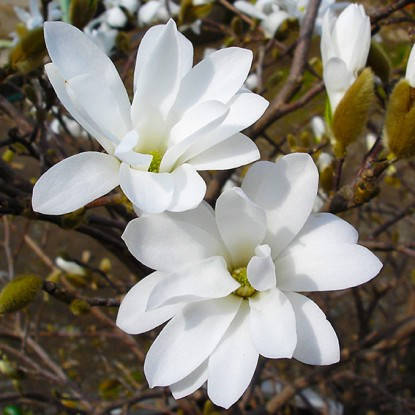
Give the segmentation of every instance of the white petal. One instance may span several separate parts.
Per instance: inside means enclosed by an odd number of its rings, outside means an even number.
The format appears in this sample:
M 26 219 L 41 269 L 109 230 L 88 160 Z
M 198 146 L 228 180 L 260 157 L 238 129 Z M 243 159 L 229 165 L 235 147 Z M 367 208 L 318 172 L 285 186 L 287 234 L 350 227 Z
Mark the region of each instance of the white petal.
M 297 345 L 294 352 L 293 357 L 303 363 L 317 365 L 326 365 L 338 362 L 340 358 L 340 352 L 338 338 L 332 326 L 322 311 L 313 301 L 302 295 L 295 293 L 286 293 L 287 296 L 295 312 L 297 329 Z
M 157 13 L 161 6 L 161 2 L 156 0 L 151 0 L 139 7 L 138 18 L 140 24 L 148 25 L 150 24 L 155 20 Z M 160 26 L 156 26 L 148 30 L 146 34 L 150 32 L 150 30 Z M 142 43 L 144 39 L 145 38 L 143 38 Z
M 268 101 L 259 95 L 249 92 L 243 92 L 236 95 L 229 104 L 229 111 L 225 119 L 213 130 L 202 136 L 190 146 L 180 160 L 184 162 L 210 149 L 218 144 L 223 142 L 251 125 L 261 117 L 268 105 Z
M 64 78 L 60 74 L 57 66 L 52 63 L 45 65 L 45 70 L 50 81 L 59 99 L 67 110 L 74 118 L 77 121 L 96 139 L 109 154 L 112 154 L 114 150 L 114 145 L 106 136 L 105 132 L 103 132 L 101 127 L 95 123 L 85 111 L 84 109 L 77 105 L 68 94 L 67 85 Z
M 406 70 L 406 74 L 405 76 L 413 89 L 415 86 L 415 46 L 413 46 L 409 57 Z
M 167 210 L 177 212 L 188 210 L 197 207 L 204 197 L 206 192 L 206 184 L 202 177 L 197 172 L 195 168 L 189 164 L 183 164 L 173 171 L 172 176 L 174 183 L 174 191 L 171 203 Z
M 217 101 L 207 101 L 193 108 L 171 129 L 169 140 L 169 147 L 163 157 L 160 167 L 160 171 L 171 171 L 180 157 L 196 142 L 205 135 L 215 130 L 224 120 L 229 110 L 225 105 Z
M 169 272 L 174 271 L 188 264 L 213 256 L 222 256 L 224 248 L 221 242 L 210 231 L 205 228 L 207 222 L 205 213 L 197 209 L 191 211 L 183 212 L 179 214 L 169 214 L 151 215 L 135 219 L 128 223 L 122 237 L 131 253 L 141 262 L 151 268 Z M 202 216 L 200 227 L 195 224 L 196 216 Z M 185 219 L 189 216 L 190 220 Z
M 335 243 L 329 240 L 325 242 L 322 232 L 315 232 L 315 244 L 312 232 L 307 237 L 307 244 L 303 245 L 301 241 L 294 240 L 284 252 L 275 262 L 278 285 L 282 290 L 295 291 L 323 291 L 344 289 L 356 286 L 366 282 L 375 277 L 382 268 L 382 264 L 377 257 L 366 248 L 357 244 L 347 243 Z
M 62 77 L 67 81 L 77 76 L 84 74 L 94 80 L 94 89 L 97 93 L 100 89 L 108 91 L 107 94 L 112 97 L 111 107 L 114 111 L 112 118 L 115 124 L 119 124 L 124 123 L 128 132 L 130 102 L 127 93 L 120 77 L 111 59 L 82 32 L 74 26 L 61 22 L 46 22 L 44 26 L 46 46 L 53 63 L 57 66 Z M 117 119 L 119 113 L 121 118 Z
M 209 359 L 208 374 L 208 395 L 213 403 L 227 409 L 239 399 L 249 385 L 255 370 L 259 356 L 251 339 L 249 331 L 249 308 L 245 300 L 243 301 L 237 315 L 229 327 L 218 346 Z
M 149 154 L 144 154 L 136 152 L 134 149 L 139 142 L 139 138 L 138 134 L 134 129 L 125 135 L 115 149 L 114 154 L 117 158 L 128 164 L 132 167 L 140 170 L 147 171 L 151 164 L 153 156 Z
M 234 291 L 239 288 L 240 284 L 230 275 L 227 269 L 227 265 L 223 257 L 210 257 L 210 258 L 197 262 L 170 274 L 168 279 L 161 281 L 154 289 L 150 296 L 148 303 L 149 308 L 155 308 L 164 305 L 175 304 L 181 302 L 191 302 L 200 300 L 225 297 Z
M 208 375 L 208 362 L 207 360 L 187 376 L 183 379 L 169 386 L 174 398 L 177 400 L 182 398 L 194 392 L 199 388 L 206 382 Z
M 158 25 L 152 27 L 147 30 L 140 43 L 137 53 L 137 55 L 134 76 L 134 92 L 137 88 L 137 83 L 141 76 L 140 73 L 145 66 L 148 60 L 152 54 L 159 39 L 165 29 L 165 25 Z M 192 44 L 185 36 L 178 32 L 177 34 L 179 45 L 179 77 L 181 78 L 192 68 L 193 60 L 193 48 Z M 160 8 L 160 2 L 151 0 L 140 7 L 139 11 L 140 15 L 145 11 L 152 8 Z
M 155 112 L 159 112 L 163 118 L 166 116 L 172 104 L 175 99 L 181 78 L 179 71 L 180 65 L 180 56 L 178 34 L 174 21 L 170 20 L 163 28 L 154 45 L 151 53 L 145 54 L 144 62 L 139 61 L 138 64 L 142 66 L 136 73 L 135 83 L 136 87 L 131 112 L 132 119 L 135 127 L 143 123 L 148 113 Z
M 170 305 L 151 310 L 146 311 L 148 299 L 155 286 L 170 276 L 160 272 L 154 272 L 144 278 L 132 287 L 125 296 L 122 301 L 118 311 L 116 323 L 118 327 L 127 333 L 132 334 L 140 334 L 156 327 L 173 317 L 180 309 L 183 305 L 178 303 L 173 305 Z
M 245 14 L 260 20 L 265 18 L 266 17 L 264 13 L 263 13 L 259 10 L 252 4 L 248 1 L 244 0 L 238 0 L 234 2 L 234 6 Z
M 172 110 L 178 116 L 183 113 L 197 103 L 213 100 L 219 101 L 225 104 L 233 97 L 242 86 L 249 72 L 252 60 L 252 51 L 236 47 L 232 47 L 215 51 L 190 70 L 187 75 L 183 78 L 177 98 Z
M 225 298 L 198 302 L 188 305 L 166 325 L 152 345 L 147 354 L 144 366 L 144 371 L 150 387 L 170 385 L 177 382 L 187 376 L 208 358 L 216 347 L 234 318 L 242 300 L 233 295 Z
M 197 170 L 224 170 L 239 167 L 254 162 L 260 158 L 260 153 L 255 143 L 248 137 L 241 133 L 238 133 L 225 140 L 192 158 L 187 162 Z
M 247 267 L 247 275 L 248 279 L 251 284 L 256 290 L 263 291 L 276 287 L 275 265 L 272 260 L 270 247 L 267 245 L 260 245 L 255 248 L 255 255 L 250 260 Z
M 261 355 L 271 358 L 291 358 L 297 343 L 296 324 L 296 318 L 290 302 L 285 295 L 279 289 L 275 288 L 267 291 L 259 292 L 249 298 L 250 312 L 250 330 L 254 344 Z
M 121 188 L 130 201 L 140 209 L 145 212 L 150 213 L 159 213 L 165 211 L 171 203 L 174 190 L 174 183 L 171 174 L 167 173 L 154 173 L 146 171 L 135 170 L 125 163 L 122 163 L 120 170 L 120 184 Z
M 266 233 L 266 221 L 265 212 L 258 206 L 249 199 L 241 189 L 236 187 L 222 193 L 219 197 L 216 203 L 216 220 L 219 231 L 226 246 L 232 257 L 234 267 L 246 266 L 253 254 L 256 246 L 262 243 Z
M 294 153 L 283 157 L 275 163 L 267 162 L 256 162 L 249 170 L 241 186 L 249 198 L 260 206 L 266 211 L 268 232 L 265 242 L 271 247 L 273 259 L 284 249 L 300 230 L 303 226 L 312 210 L 317 192 L 318 182 L 318 171 L 311 157 L 304 153 Z
M 68 213 L 76 210 L 99 197 L 103 196 L 114 188 L 119 184 L 119 163 L 117 159 L 112 156 L 106 154 L 95 152 L 84 152 L 65 159 L 55 165 L 42 175 L 36 183 L 33 189 L 32 204 L 34 211 L 45 214 L 58 215 Z
M 287 12 L 282 11 L 278 11 L 278 12 L 273 13 L 265 18 L 261 23 L 261 27 L 263 28 L 265 34 L 268 38 L 272 38 L 275 34 L 283 22 L 289 18 L 290 17 Z

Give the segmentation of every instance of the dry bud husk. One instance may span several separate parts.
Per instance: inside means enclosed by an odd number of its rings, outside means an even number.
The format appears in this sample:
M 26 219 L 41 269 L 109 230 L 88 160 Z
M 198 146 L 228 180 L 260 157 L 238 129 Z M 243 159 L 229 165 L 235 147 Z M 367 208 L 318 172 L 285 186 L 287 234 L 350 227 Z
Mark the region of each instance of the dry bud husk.
M 71 24 L 81 29 L 83 29 L 86 25 L 93 17 L 96 13 L 98 1 L 96 0 L 71 0 L 69 10 L 69 20 Z
M 393 90 L 389 100 L 385 122 L 384 133 L 384 137 L 387 147 L 394 157 L 399 158 L 408 158 L 415 155 L 415 89 L 411 87 L 406 79 L 401 79 Z
M 182 0 L 181 2 L 178 20 L 179 25 L 190 24 L 194 22 L 195 20 L 206 17 L 210 13 L 212 9 L 213 3 L 210 3 L 194 6 L 192 0 Z
M 0 314 L 14 312 L 23 308 L 33 301 L 36 295 L 40 291 L 43 282 L 41 278 L 35 275 L 28 274 L 17 277 L 4 286 L 0 294 Z
M 389 80 L 392 65 L 390 60 L 383 47 L 379 43 L 372 41 L 368 59 L 367 65 L 372 68 L 373 72 L 382 80 L 382 82 L 386 84 Z
M 365 128 L 370 108 L 374 98 L 374 78 L 373 73 L 370 68 L 365 68 L 346 93 L 338 105 L 333 116 L 331 128 L 335 139 L 335 155 L 340 158 L 344 157 L 347 146 L 356 141 L 363 132 Z

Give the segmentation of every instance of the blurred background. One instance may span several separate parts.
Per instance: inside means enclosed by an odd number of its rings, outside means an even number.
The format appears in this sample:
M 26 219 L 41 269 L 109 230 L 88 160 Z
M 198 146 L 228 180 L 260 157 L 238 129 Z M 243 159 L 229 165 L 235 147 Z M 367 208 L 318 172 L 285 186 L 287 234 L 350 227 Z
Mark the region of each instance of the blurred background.
M 372 45 L 368 63 L 375 74 L 375 96 L 364 131 L 348 143 L 345 155 L 339 156 L 324 124 L 327 100 L 323 82 L 318 23 L 308 36 L 306 59 L 300 70 L 294 58 L 298 53 L 307 7 L 293 1 L 294 7 L 275 0 L 260 10 L 267 15 L 285 7 L 290 14 L 270 35 L 258 19 L 243 13 L 229 0 L 171 2 L 166 0 L 144 2 L 116 0 L 64 0 L 54 3 L 48 1 L 0 0 L 0 231 L 0 410 L 4 415 L 55 414 L 309 414 L 415 414 L 415 160 L 415 130 L 410 137 L 414 154 L 391 155 L 383 136 L 387 100 L 396 82 L 403 77 L 409 53 L 415 39 L 415 1 L 361 1 L 372 21 Z M 158 331 L 134 337 L 122 333 L 115 325 L 116 311 L 123 294 L 150 271 L 130 255 L 119 237 L 128 221 L 135 217 L 132 207 L 117 188 L 109 198 L 93 202 L 75 213 L 62 216 L 44 216 L 31 211 L 31 190 L 39 175 L 64 157 L 86 150 L 99 150 L 99 146 L 71 117 L 60 104 L 42 68 L 48 60 L 43 39 L 42 23 L 48 19 L 68 21 L 82 29 L 115 63 L 131 96 L 136 49 L 149 26 L 166 21 L 171 15 L 194 45 L 196 63 L 213 50 L 232 45 L 253 49 L 254 63 L 246 87 L 272 100 L 272 111 L 246 132 L 259 146 L 262 159 L 274 160 L 285 154 L 298 151 L 311 153 L 320 171 L 320 188 L 315 210 L 335 213 L 352 223 L 359 230 L 360 242 L 375 252 L 385 264 L 381 274 L 368 284 L 350 290 L 310 295 L 328 316 L 340 339 L 342 354 L 340 363 L 326 367 L 307 366 L 294 360 L 260 360 L 253 382 L 239 402 L 226 411 L 211 404 L 204 389 L 176 402 L 165 388 L 149 389 L 143 374 L 144 355 Z M 202 172 L 208 186 L 206 198 L 212 205 L 224 187 L 239 185 L 247 167 L 225 172 Z

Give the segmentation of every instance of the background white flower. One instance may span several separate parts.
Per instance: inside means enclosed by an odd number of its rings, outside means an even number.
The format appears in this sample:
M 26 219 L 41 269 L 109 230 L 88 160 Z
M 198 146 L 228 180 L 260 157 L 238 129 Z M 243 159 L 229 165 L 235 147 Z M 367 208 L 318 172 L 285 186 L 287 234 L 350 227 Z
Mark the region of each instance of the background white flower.
M 134 205 L 145 212 L 179 211 L 195 208 L 204 197 L 206 185 L 196 170 L 229 169 L 249 163 L 259 158 L 259 153 L 254 143 L 240 132 L 258 119 L 269 103 L 259 95 L 240 90 L 248 74 L 252 59 L 252 51 L 234 47 L 217 51 L 192 68 L 193 56 L 193 45 L 177 30 L 174 21 L 170 20 L 166 25 L 155 26 L 148 30 L 140 43 L 134 77 L 134 99 L 131 105 L 125 88 L 111 60 L 78 29 L 64 23 L 45 23 L 45 40 L 52 62 L 45 66 L 49 79 L 62 103 L 71 114 L 109 153 L 87 152 L 67 158 L 51 168 L 38 180 L 34 188 L 32 202 L 34 210 L 46 214 L 64 214 L 77 209 L 119 185 Z
M 114 48 L 116 44 L 116 39 L 118 34 L 118 30 L 112 27 L 106 22 L 102 16 L 92 20 L 85 26 L 83 30 L 86 36 L 100 48 L 106 55 L 110 55 Z
M 323 76 L 330 102 L 332 114 L 348 89 L 354 82 L 358 76 L 358 72 L 365 67 L 370 47 L 371 39 L 371 33 L 370 18 L 366 15 L 363 5 L 351 4 L 337 18 L 329 9 L 324 17 L 321 44 L 321 49 L 323 68 Z
M 140 8 L 138 12 L 138 25 L 143 26 L 150 25 L 155 23 L 166 22 L 170 17 L 174 17 L 178 15 L 180 8 L 180 6 L 173 1 L 169 0 L 150 0 L 143 4 Z M 166 1 L 168 1 L 169 11 L 166 6 L 166 5 Z
M 144 368 L 150 386 L 169 386 L 176 399 L 190 394 L 207 381 L 208 395 L 215 404 L 228 408 L 243 394 L 253 376 L 259 355 L 272 358 L 294 358 L 308 364 L 325 365 L 337 362 L 340 356 L 337 336 L 321 309 L 311 300 L 296 292 L 346 289 L 368 281 L 378 273 L 382 264 L 369 250 L 357 244 L 358 234 L 352 226 L 332 214 L 311 214 L 318 187 L 318 172 L 310 156 L 299 153 L 283 157 L 277 163 L 257 162 L 248 172 L 241 187 L 225 191 L 217 200 L 215 213 L 205 202 L 193 210 L 176 214 L 168 213 L 144 216 L 129 223 L 122 237 L 130 251 L 139 261 L 156 270 L 133 287 L 122 301 L 117 318 L 117 326 L 131 334 L 142 333 L 170 320 L 153 343 L 147 355 Z
M 20 7 L 15 6 L 14 9 L 17 16 L 25 25 L 28 30 L 32 30 L 43 25 L 44 21 L 43 16 L 41 12 L 41 0 L 29 0 L 29 12 Z M 52 1 L 47 4 L 47 20 L 53 21 L 61 18 L 62 14 L 59 5 L 56 1 Z

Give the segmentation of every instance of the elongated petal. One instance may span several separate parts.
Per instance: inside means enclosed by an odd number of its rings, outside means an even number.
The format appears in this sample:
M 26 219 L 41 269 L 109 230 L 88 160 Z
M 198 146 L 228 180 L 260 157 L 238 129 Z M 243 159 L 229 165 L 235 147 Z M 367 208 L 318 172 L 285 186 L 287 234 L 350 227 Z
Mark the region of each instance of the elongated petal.
M 245 14 L 254 18 L 262 20 L 266 17 L 264 13 L 263 13 L 259 10 L 252 4 L 248 1 L 244 0 L 238 0 L 234 2 L 234 6 Z
M 148 29 L 142 39 L 138 48 L 135 68 L 134 77 L 134 91 L 136 91 L 138 82 L 141 76 L 142 68 L 144 68 L 151 56 L 160 37 L 165 29 L 165 25 L 157 25 Z M 177 31 L 177 35 L 179 50 L 179 74 L 180 80 L 192 68 L 193 60 L 193 45 L 184 35 Z M 160 2 L 151 0 L 140 7 L 139 12 L 141 17 L 141 13 L 148 9 L 158 9 L 160 6 Z
M 295 153 L 282 157 L 277 163 L 265 162 L 257 162 L 249 170 L 241 186 L 249 198 L 266 210 L 268 234 L 264 242 L 271 246 L 273 259 L 284 249 L 300 230 L 303 226 L 312 210 L 318 188 L 318 171 L 312 159 L 308 154 L 300 153 Z
M 149 308 L 155 308 L 163 305 L 174 304 L 181 302 L 191 302 L 200 300 L 225 297 L 234 291 L 239 288 L 240 284 L 230 275 L 227 269 L 227 265 L 223 257 L 210 257 L 210 258 L 197 262 L 170 274 L 168 279 L 161 281 L 160 284 L 156 285 L 150 296 L 148 303 Z
M 272 38 L 278 30 L 282 23 L 290 17 L 288 13 L 285 12 L 280 10 L 280 11 L 271 14 L 264 19 L 263 19 L 261 23 L 261 27 L 263 28 L 265 34 L 267 38 Z
M 239 167 L 254 162 L 260 158 L 260 153 L 255 143 L 248 137 L 241 133 L 237 133 L 224 141 L 212 147 L 191 159 L 187 162 L 197 170 L 224 170 Z
M 344 289 L 356 286 L 366 282 L 375 277 L 382 268 L 382 264 L 377 257 L 366 248 L 357 244 L 345 243 L 326 243 L 316 232 L 316 243 L 311 243 L 312 234 L 308 235 L 310 243 L 302 246 L 301 242 L 294 241 L 281 256 L 275 262 L 278 285 L 282 290 L 293 291 L 323 291 Z
M 294 352 L 293 357 L 303 363 L 317 365 L 328 365 L 338 362 L 340 358 L 340 351 L 337 336 L 332 326 L 322 311 L 313 301 L 302 295 L 295 293 L 286 293 L 287 296 L 295 312 L 297 329 L 297 345 Z
M 182 114 L 197 103 L 213 100 L 219 101 L 225 104 L 233 97 L 242 86 L 249 72 L 252 60 L 252 53 L 250 50 L 234 47 L 215 51 L 194 67 L 193 67 L 183 79 L 178 94 L 177 99 L 172 109 L 176 116 Z
M 260 245 L 255 248 L 255 255 L 250 260 L 247 267 L 247 276 L 250 283 L 256 290 L 263 291 L 276 287 L 275 265 L 272 260 L 270 247 L 267 245 Z
M 147 354 L 144 366 L 144 371 L 150 387 L 171 385 L 186 377 L 206 360 L 216 347 L 234 318 L 242 300 L 233 295 L 223 299 L 210 300 L 189 304 L 166 325 L 152 345 Z
M 151 268 L 168 272 L 175 271 L 188 264 L 205 259 L 212 256 L 222 256 L 224 248 L 221 242 L 210 231 L 205 228 L 206 222 L 206 213 L 199 210 L 191 211 L 189 215 L 192 220 L 186 221 L 187 213 L 151 215 L 135 219 L 127 225 L 122 237 L 131 253 L 141 262 Z M 195 223 L 198 216 L 202 217 L 200 227 Z
M 100 90 L 106 90 L 106 93 L 112 97 L 111 109 L 117 109 L 111 117 L 115 125 L 124 124 L 125 132 L 129 130 L 129 119 L 130 105 L 129 98 L 121 79 L 114 65 L 109 57 L 82 32 L 74 26 L 61 22 L 46 22 L 44 26 L 46 46 L 53 63 L 57 66 L 63 78 L 67 81 L 80 75 L 88 75 L 89 79 L 94 79 L 94 89 L 97 93 Z
M 177 27 L 171 18 L 168 23 L 162 26 L 162 30 L 149 54 L 149 47 L 146 47 L 144 55 L 146 58 L 141 65 L 141 58 L 138 63 L 141 67 L 136 73 L 135 84 L 136 88 L 132 108 L 132 119 L 135 126 L 143 123 L 149 112 L 158 111 L 164 117 L 168 112 L 172 104 L 175 99 L 181 78 L 179 71 L 180 65 L 180 54 Z M 140 59 L 143 55 L 144 54 L 140 54 Z
M 102 146 L 111 155 L 114 151 L 114 145 L 108 138 L 106 133 L 102 129 L 94 120 L 92 120 L 82 107 L 78 106 L 68 93 L 67 88 L 67 84 L 59 72 L 57 66 L 52 63 L 45 65 L 45 71 L 59 99 L 66 109 L 82 127 L 86 129 Z
M 136 152 L 134 149 L 139 143 L 139 138 L 138 134 L 134 129 L 124 136 L 120 142 L 115 149 L 114 154 L 118 159 L 126 163 L 132 167 L 140 170 L 147 171 L 151 164 L 153 156 L 149 154 L 144 154 Z
M 80 208 L 99 197 L 103 196 L 114 188 L 119 184 L 119 163 L 117 159 L 109 155 L 96 152 L 84 152 L 65 159 L 55 165 L 42 175 L 36 183 L 33 189 L 32 204 L 33 210 L 44 214 L 59 215 L 71 212 Z
M 189 164 L 184 164 L 173 171 L 172 176 L 174 184 L 174 191 L 171 203 L 168 209 L 170 211 L 177 212 L 188 210 L 197 207 L 204 197 L 206 192 L 206 184 L 202 177 L 197 172 L 194 167 Z
M 413 89 L 415 86 L 415 46 L 413 46 L 409 57 L 406 70 L 406 74 L 405 76 Z
M 249 199 L 241 189 L 236 187 L 221 194 L 216 203 L 216 220 L 219 231 L 232 258 L 234 267 L 246 266 L 249 260 L 252 256 L 257 245 L 261 244 L 266 234 L 266 219 L 265 212 L 258 206 Z
M 181 309 L 182 305 L 178 303 L 162 307 L 152 310 L 147 310 L 147 305 L 149 297 L 155 286 L 170 276 L 160 272 L 153 272 L 133 286 L 122 300 L 120 307 L 118 311 L 116 323 L 118 327 L 127 333 L 132 334 L 139 334 L 152 329 L 158 326 L 171 318 Z
M 268 105 L 268 101 L 263 98 L 259 95 L 249 92 L 243 92 L 236 95 L 229 104 L 229 111 L 225 119 L 213 130 L 202 136 L 190 146 L 181 158 L 181 161 L 185 161 L 202 154 L 220 143 L 225 143 L 228 139 L 251 125 L 261 117 Z
M 203 385 L 206 381 L 208 377 L 208 362 L 207 360 L 187 376 L 183 379 L 169 386 L 174 398 L 177 400 L 182 398 L 194 392 Z
M 227 409 L 240 398 L 248 386 L 254 374 L 259 355 L 251 339 L 249 331 L 249 306 L 243 301 L 238 313 L 226 332 L 218 346 L 209 359 L 208 394 L 213 403 Z
M 125 163 L 122 162 L 120 170 L 120 185 L 123 191 L 130 201 L 140 209 L 145 212 L 150 213 L 159 213 L 165 211 L 169 206 L 172 200 L 174 189 L 174 183 L 171 174 L 167 173 L 155 173 L 133 169 Z
M 296 324 L 296 318 L 290 302 L 287 298 L 285 294 L 275 287 L 274 289 L 258 293 L 254 296 L 249 298 L 250 312 L 250 332 L 257 351 L 263 356 L 271 358 L 291 358 L 297 343 Z

